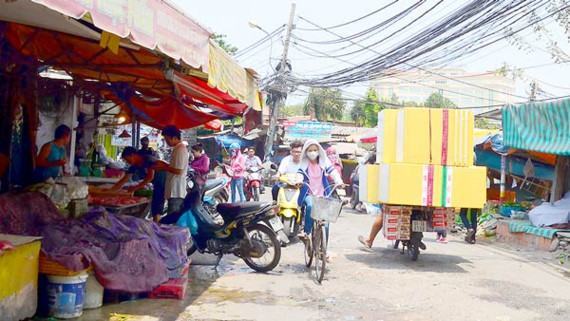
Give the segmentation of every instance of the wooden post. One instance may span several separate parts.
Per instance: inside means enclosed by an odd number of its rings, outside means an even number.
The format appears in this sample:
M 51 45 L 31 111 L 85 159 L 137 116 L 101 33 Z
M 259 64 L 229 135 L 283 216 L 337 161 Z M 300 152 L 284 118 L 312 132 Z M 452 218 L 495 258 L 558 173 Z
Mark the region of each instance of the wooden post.
M 501 170 L 500 189 L 500 203 L 502 204 L 504 201 L 505 195 L 506 175 L 506 157 L 505 155 L 501 155 Z
M 564 183 L 566 172 L 567 158 L 562 156 L 558 156 L 556 162 L 554 176 L 550 197 L 550 201 L 552 204 L 558 200 L 562 198 L 564 192 Z

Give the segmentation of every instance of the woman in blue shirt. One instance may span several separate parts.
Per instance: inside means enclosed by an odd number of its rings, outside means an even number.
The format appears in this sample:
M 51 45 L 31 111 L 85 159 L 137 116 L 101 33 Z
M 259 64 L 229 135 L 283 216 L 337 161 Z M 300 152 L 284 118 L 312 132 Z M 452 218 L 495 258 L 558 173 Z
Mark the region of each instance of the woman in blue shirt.
M 42 182 L 51 178 L 55 179 L 63 173 L 65 173 L 65 166 L 67 162 L 66 151 L 66 146 L 70 143 L 71 137 L 71 129 L 65 125 L 59 125 L 55 131 L 54 140 L 43 145 L 36 159 L 36 168 L 34 174 L 34 180 L 37 182 Z

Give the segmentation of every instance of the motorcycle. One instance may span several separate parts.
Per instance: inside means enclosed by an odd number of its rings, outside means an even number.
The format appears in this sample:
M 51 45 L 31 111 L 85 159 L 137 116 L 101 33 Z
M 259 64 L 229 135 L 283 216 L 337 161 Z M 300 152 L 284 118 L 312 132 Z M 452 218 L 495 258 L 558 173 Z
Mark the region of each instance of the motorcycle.
M 285 235 L 290 239 L 294 237 L 299 233 L 302 221 L 302 210 L 298 203 L 301 191 L 301 187 L 303 184 L 303 176 L 300 174 L 285 174 L 280 177 L 279 181 L 282 185 L 278 192 L 277 201 L 277 205 L 279 209 L 278 215 L 282 222 Z
M 249 201 L 253 199 L 254 201 L 258 202 L 260 198 L 260 190 L 262 178 L 261 173 L 262 168 L 258 167 L 252 167 L 247 170 L 246 180 L 245 184 L 246 192 L 246 199 Z
M 216 205 L 216 211 L 222 216 L 224 221 L 222 225 L 217 224 L 210 213 L 203 205 L 203 191 L 194 184 L 185 199 L 182 211 L 165 217 L 161 220 L 161 224 L 173 224 L 189 228 L 193 243 L 188 252 L 188 257 L 196 251 L 217 255 L 221 257 L 225 254 L 232 254 L 244 260 L 249 267 L 258 272 L 267 272 L 273 270 L 279 263 L 281 255 L 281 247 L 276 234 L 273 229 L 279 230 L 282 225 L 280 220 L 272 214 L 274 207 L 273 203 L 254 202 L 230 204 L 226 203 Z
M 363 208 L 363 205 L 359 198 L 359 179 L 358 174 L 359 166 L 356 167 L 351 175 L 351 187 L 352 191 L 350 201 L 351 208 L 360 212 L 362 212 Z

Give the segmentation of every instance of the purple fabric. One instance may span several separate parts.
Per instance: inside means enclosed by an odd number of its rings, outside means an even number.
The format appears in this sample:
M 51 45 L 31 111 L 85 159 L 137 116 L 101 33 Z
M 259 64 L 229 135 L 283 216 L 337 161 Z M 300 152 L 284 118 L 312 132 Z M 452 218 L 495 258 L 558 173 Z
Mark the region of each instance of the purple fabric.
M 43 236 L 42 249 L 47 256 L 72 270 L 79 271 L 92 264 L 97 278 L 106 289 L 131 292 L 147 292 L 171 278 L 181 277 L 180 273 L 188 261 L 186 252 L 189 241 L 189 233 L 187 229 L 174 226 L 158 225 L 152 222 L 128 216 L 110 214 L 102 208 L 95 208 L 78 220 L 64 220 L 50 200 L 41 193 L 8 193 L 0 196 L 0 233 L 36 236 Z
M 42 248 L 50 258 L 73 270 L 82 270 L 92 263 L 98 280 L 106 289 L 133 292 L 147 292 L 173 277 L 180 277 L 178 274 L 188 261 L 186 254 L 187 247 L 189 243 L 189 234 L 187 229 L 174 226 L 160 226 L 153 222 L 129 216 L 110 214 L 102 208 L 97 208 L 92 210 L 79 220 L 67 221 L 47 226 L 44 230 Z
M 40 236 L 44 227 L 49 224 L 55 223 L 64 220 L 58 210 L 48 197 L 41 193 L 37 192 L 30 192 L 14 193 L 10 193 L 0 194 L 0 233 L 31 236 Z

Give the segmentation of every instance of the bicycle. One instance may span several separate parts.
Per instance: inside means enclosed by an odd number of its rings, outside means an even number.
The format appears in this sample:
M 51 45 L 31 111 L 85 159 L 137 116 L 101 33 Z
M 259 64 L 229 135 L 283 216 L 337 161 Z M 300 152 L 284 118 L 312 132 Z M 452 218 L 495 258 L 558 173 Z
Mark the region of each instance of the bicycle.
M 305 242 L 305 249 L 304 254 L 306 267 L 311 268 L 316 281 L 320 284 L 324 278 L 326 268 L 328 240 L 326 230 L 326 224 L 336 222 L 342 210 L 343 202 L 338 198 L 331 197 L 333 191 L 339 186 L 334 186 L 330 194 L 326 197 L 313 197 L 313 209 L 310 216 L 314 219 L 312 232 L 310 236 Z

